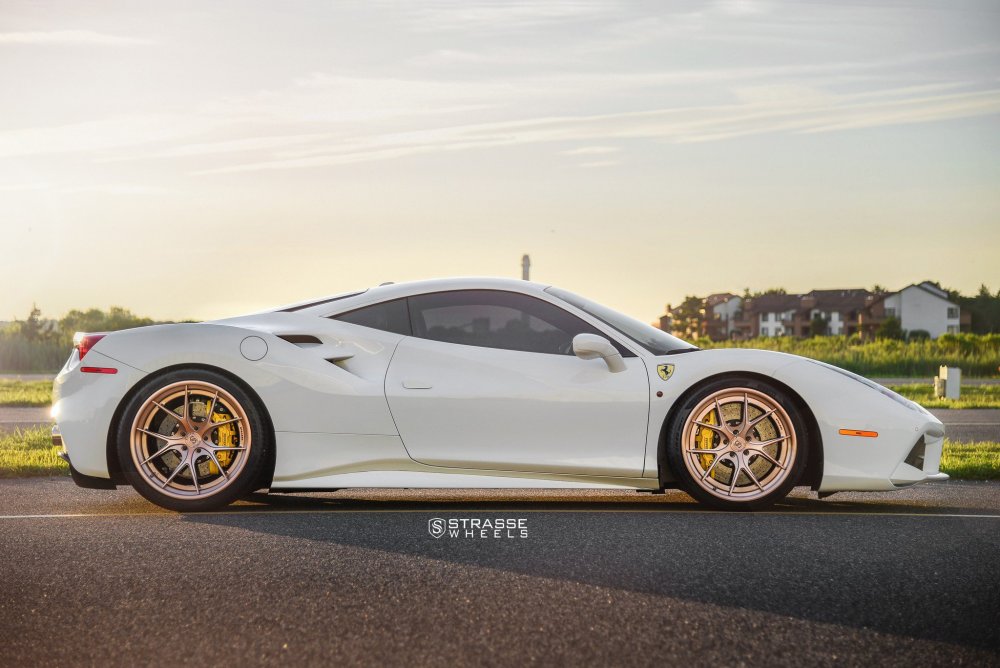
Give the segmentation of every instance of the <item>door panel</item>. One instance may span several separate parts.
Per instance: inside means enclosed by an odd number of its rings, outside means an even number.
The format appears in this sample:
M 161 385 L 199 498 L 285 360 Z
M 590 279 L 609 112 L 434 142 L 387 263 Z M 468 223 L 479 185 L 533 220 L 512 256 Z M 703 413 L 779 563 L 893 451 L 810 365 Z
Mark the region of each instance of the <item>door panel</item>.
M 626 359 L 626 371 L 612 374 L 603 360 L 583 360 L 571 355 L 533 353 L 456 344 L 406 337 L 397 347 L 386 376 L 386 393 L 390 409 L 410 457 L 428 465 L 494 470 L 554 472 L 617 476 L 641 476 L 643 466 L 649 399 L 648 377 L 643 362 L 637 358 Z

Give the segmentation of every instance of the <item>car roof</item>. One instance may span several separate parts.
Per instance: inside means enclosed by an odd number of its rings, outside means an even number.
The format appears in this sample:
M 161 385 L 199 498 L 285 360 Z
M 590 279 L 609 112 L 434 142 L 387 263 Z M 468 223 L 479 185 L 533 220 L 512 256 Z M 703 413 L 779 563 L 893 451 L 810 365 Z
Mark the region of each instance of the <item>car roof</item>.
M 282 306 L 270 311 L 295 311 L 305 314 L 323 315 L 345 311 L 369 304 L 425 293 L 459 290 L 501 290 L 536 295 L 544 292 L 548 285 L 535 282 L 515 279 L 494 277 L 453 277 L 393 283 L 387 283 L 363 290 L 337 294 Z

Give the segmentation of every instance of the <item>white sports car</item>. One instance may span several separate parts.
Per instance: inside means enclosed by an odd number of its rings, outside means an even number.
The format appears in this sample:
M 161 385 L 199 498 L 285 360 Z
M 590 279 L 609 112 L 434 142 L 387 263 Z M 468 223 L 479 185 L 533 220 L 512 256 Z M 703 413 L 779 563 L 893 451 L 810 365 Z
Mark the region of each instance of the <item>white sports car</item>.
M 289 492 L 365 487 L 436 488 L 620 488 L 650 491 L 679 486 L 703 503 L 726 509 L 760 509 L 782 498 L 796 485 L 808 485 L 823 495 L 841 490 L 890 490 L 947 476 L 938 472 L 945 428 L 922 407 L 860 376 L 820 362 L 786 354 L 748 349 L 701 350 L 648 325 L 569 292 L 532 282 L 498 279 L 447 279 L 386 285 L 251 315 L 203 323 L 161 325 L 103 334 L 79 334 L 74 350 L 55 382 L 53 441 L 62 445 L 76 484 L 100 489 L 128 483 L 151 502 L 179 511 L 214 510 L 256 489 Z

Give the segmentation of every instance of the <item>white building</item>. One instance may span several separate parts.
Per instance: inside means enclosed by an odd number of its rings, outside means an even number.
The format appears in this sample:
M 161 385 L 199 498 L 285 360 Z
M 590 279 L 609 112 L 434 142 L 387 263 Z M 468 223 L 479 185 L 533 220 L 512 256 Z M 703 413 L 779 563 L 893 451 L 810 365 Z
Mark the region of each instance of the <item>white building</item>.
M 708 296 L 705 301 L 706 307 L 706 330 L 703 334 L 714 340 L 727 340 L 732 338 L 736 321 L 741 312 L 742 302 L 741 298 L 730 293 L 719 293 Z
M 897 292 L 884 297 L 884 318 L 895 317 L 899 319 L 903 330 L 910 332 L 921 330 L 928 332 L 932 339 L 946 333 L 958 333 L 960 329 L 960 307 L 948 299 L 948 294 L 933 283 L 926 282 L 908 286 Z

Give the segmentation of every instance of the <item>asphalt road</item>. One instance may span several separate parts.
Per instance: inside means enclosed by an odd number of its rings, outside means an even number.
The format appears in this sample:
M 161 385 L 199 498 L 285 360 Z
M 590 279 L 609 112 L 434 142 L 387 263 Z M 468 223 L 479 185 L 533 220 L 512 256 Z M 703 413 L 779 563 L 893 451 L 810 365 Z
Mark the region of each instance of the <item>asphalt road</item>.
M 889 494 L 840 494 L 820 502 L 802 490 L 769 514 L 703 512 L 683 494 L 647 495 L 612 492 L 381 491 L 359 490 L 305 496 L 257 496 L 220 514 L 179 515 L 162 512 L 129 491 L 79 490 L 64 478 L 0 481 L 0 664 L 13 666 L 82 664 L 317 665 L 333 663 L 451 664 L 772 665 L 1000 665 L 1000 484 L 940 482 Z M 427 523 L 434 518 L 524 520 L 528 537 L 431 537 Z

